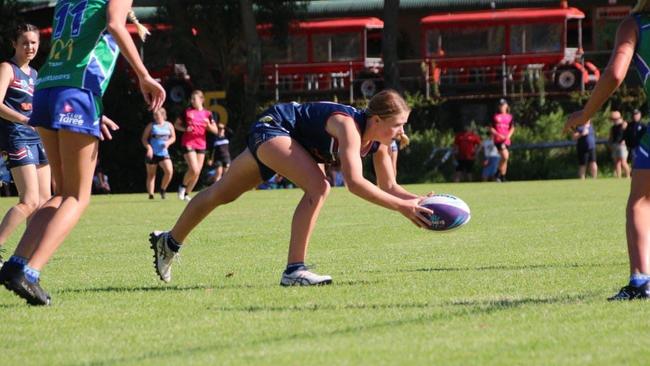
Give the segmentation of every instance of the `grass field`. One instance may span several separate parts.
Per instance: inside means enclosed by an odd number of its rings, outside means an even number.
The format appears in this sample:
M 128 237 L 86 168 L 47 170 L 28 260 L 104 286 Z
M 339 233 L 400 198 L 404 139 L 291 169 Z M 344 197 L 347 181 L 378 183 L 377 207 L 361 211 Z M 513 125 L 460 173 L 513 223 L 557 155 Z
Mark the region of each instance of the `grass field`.
M 148 201 L 144 195 L 95 196 L 85 216 L 43 273 L 42 285 L 54 296 L 52 308 L 31 308 L 5 290 L 0 290 L 2 365 L 36 364 L 153 365 L 205 364 L 333 365 L 420 364 L 459 365 L 608 365 L 612 364 L 643 365 L 648 364 L 648 302 L 610 303 L 604 301 L 626 283 L 628 267 L 624 236 L 624 210 L 629 181 L 606 179 L 582 182 L 577 180 L 496 184 L 419 185 L 407 187 L 420 194 L 432 190 L 460 195 L 472 208 L 472 222 L 456 232 L 441 234 L 420 230 L 399 215 L 357 199 L 343 189 L 333 189 L 313 236 L 309 262 L 317 265 L 316 271 L 334 276 L 334 285 L 316 288 L 283 288 L 278 285 L 286 256 L 290 218 L 300 190 L 253 191 L 234 204 L 219 209 L 192 233 L 169 285 L 159 282 L 154 273 L 147 235 L 150 230 L 170 228 L 184 205 L 176 199 Z M 3 212 L 16 201 L 5 197 L 0 203 Z M 15 234 L 6 247 L 12 250 L 19 236 Z

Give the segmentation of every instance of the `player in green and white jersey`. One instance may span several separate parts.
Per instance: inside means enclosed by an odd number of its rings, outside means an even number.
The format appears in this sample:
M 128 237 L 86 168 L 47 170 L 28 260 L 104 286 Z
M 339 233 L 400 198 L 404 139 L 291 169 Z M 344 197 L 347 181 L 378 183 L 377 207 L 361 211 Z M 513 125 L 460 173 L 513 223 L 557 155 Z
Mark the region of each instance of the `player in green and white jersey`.
M 52 47 L 45 65 L 40 71 L 33 102 L 33 111 L 30 122 L 39 132 L 49 158 L 56 189 L 55 195 L 36 212 L 29 223 L 14 255 L 0 268 L 0 283 L 33 305 L 49 305 L 51 298 L 40 286 L 40 272 L 63 241 L 74 227 L 89 203 L 93 174 L 96 163 L 99 137 L 110 138 L 110 130 L 118 127 L 102 116 L 101 98 L 106 89 L 120 50 L 135 71 L 142 93 L 151 110 L 157 110 L 165 100 L 165 90 L 149 74 L 142 62 L 125 24 L 133 2 L 129 0 L 59 0 L 55 7 L 53 24 Z
M 614 50 L 606 69 L 595 87 L 589 100 L 582 110 L 571 115 L 565 125 L 565 131 L 586 124 L 624 80 L 630 65 L 634 61 L 644 84 L 646 93 L 650 93 L 650 15 L 650 0 L 639 0 L 629 16 L 624 19 L 618 28 Z M 617 294 L 609 298 L 609 300 L 629 300 L 650 298 L 650 232 L 648 225 L 650 218 L 650 134 L 646 133 L 636 150 L 636 157 L 633 163 L 632 182 L 627 205 L 627 218 L 626 229 L 630 267 L 630 279 L 628 285 L 621 288 Z

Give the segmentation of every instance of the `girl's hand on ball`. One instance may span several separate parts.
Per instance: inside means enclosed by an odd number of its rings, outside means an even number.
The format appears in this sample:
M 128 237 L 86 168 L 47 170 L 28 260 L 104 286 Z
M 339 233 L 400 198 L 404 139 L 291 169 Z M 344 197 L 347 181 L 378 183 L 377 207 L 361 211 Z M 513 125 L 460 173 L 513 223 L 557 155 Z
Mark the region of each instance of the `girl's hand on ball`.
M 432 224 L 429 218 L 433 213 L 433 211 L 425 207 L 420 206 L 419 203 L 422 200 L 419 198 L 414 198 L 416 199 L 404 200 L 404 205 L 400 206 L 399 212 L 401 213 L 410 220 L 417 226 L 423 228 L 429 228 Z

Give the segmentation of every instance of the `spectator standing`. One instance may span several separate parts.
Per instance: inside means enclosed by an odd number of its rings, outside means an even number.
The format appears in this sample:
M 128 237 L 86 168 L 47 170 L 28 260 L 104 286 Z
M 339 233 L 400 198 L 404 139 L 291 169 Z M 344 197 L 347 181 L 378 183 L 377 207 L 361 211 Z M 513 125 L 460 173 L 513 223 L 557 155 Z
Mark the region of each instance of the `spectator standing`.
M 645 134 L 647 126 L 641 121 L 642 115 L 640 109 L 634 109 L 632 116 L 632 121 L 628 123 L 627 127 L 625 128 L 624 135 L 624 140 L 628 150 L 630 158 L 630 161 L 634 161 L 636 153 L 635 150 L 639 144 L 640 138 Z
M 624 132 L 627 126 L 627 122 L 624 121 L 620 112 L 621 111 L 613 110 L 610 115 L 610 120 L 613 124 L 610 129 L 609 142 L 613 160 L 615 167 L 615 177 L 630 177 L 630 168 L 627 162 L 628 152 L 624 139 Z
M 229 150 L 229 140 L 226 134 L 226 126 L 220 123 L 217 125 L 218 131 L 212 143 L 212 150 L 207 163 L 208 166 L 214 169 L 214 175 L 209 179 L 208 183 L 211 184 L 221 179 L 222 175 L 228 170 L 231 162 L 231 158 Z
M 592 178 L 597 178 L 597 172 L 598 170 L 596 158 L 596 138 L 594 129 L 589 120 L 587 123 L 581 126 L 578 126 L 572 136 L 576 142 L 578 162 L 579 166 L 578 175 L 580 179 L 585 179 L 586 176 L 587 164 L 589 165 L 589 171 Z
M 494 180 L 501 157 L 495 145 L 493 140 L 487 133 L 485 139 L 482 141 L 481 146 L 483 154 L 483 162 L 482 179 L 483 181 Z
M 168 120 L 165 108 L 161 108 L 153 113 L 154 121 L 148 124 L 144 130 L 141 139 L 142 144 L 146 148 L 145 161 L 147 177 L 146 178 L 146 186 L 149 198 L 154 199 L 156 170 L 159 165 L 163 171 L 163 175 L 160 188 L 160 194 L 162 199 L 166 199 L 166 191 L 173 174 L 173 167 L 168 150 L 169 147 L 175 142 L 176 138 L 174 127 Z
M 510 113 L 510 108 L 507 101 L 504 99 L 500 99 L 498 107 L 498 111 L 493 117 L 493 124 L 491 130 L 493 141 L 500 155 L 500 160 L 495 177 L 495 181 L 505 181 L 509 157 L 509 147 L 511 143 L 511 138 L 515 131 L 513 116 Z
M 454 143 L 454 147 L 457 165 L 454 177 L 454 182 L 459 182 L 464 179 L 468 181 L 472 181 L 472 172 L 474 164 L 476 158 L 477 148 L 481 143 L 480 137 L 469 126 L 465 126 L 462 131 L 458 132 L 455 137 Z

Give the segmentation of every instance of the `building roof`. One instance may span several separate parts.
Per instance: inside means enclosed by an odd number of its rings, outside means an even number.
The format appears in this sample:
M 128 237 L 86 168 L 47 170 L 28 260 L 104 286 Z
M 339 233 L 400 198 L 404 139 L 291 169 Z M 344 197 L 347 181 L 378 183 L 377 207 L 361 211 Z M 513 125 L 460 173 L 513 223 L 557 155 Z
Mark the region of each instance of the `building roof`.
M 383 21 L 374 17 L 364 17 L 362 18 L 341 18 L 326 20 L 292 22 L 289 29 L 290 33 L 294 31 L 306 31 L 311 33 L 332 32 L 337 32 L 356 31 L 366 29 L 379 29 L 383 28 Z M 263 32 L 270 32 L 272 25 L 270 24 L 262 24 L 257 26 L 257 29 Z
M 486 10 L 467 12 L 442 13 L 430 15 L 421 19 L 421 24 L 436 27 L 451 25 L 456 25 L 465 23 L 470 24 L 479 24 L 484 25 L 496 23 L 509 23 L 514 24 L 519 23 L 564 21 L 566 19 L 584 19 L 585 15 L 583 12 L 575 8 L 556 8 L 552 9 L 536 8 L 518 8 L 514 9 Z
M 400 9 L 405 10 L 430 11 L 428 12 L 511 8 L 524 7 L 559 7 L 560 0 L 400 0 Z M 329 16 L 358 16 L 367 13 L 375 13 L 383 11 L 384 0 L 299 0 L 295 2 L 306 4 L 306 17 L 311 18 Z M 162 0 L 134 0 L 133 5 L 137 16 L 141 19 L 150 19 L 156 16 L 158 7 Z M 24 3 L 26 11 L 55 7 L 56 0 L 16 0 L 20 3 Z M 612 5 L 610 0 L 568 0 L 569 5 L 575 7 L 584 7 L 603 6 Z M 615 0 L 616 5 L 634 5 L 637 0 Z

